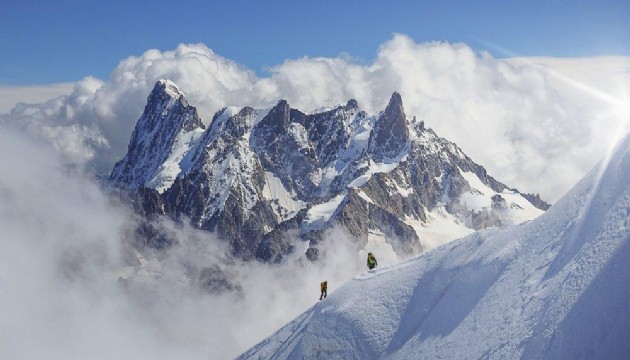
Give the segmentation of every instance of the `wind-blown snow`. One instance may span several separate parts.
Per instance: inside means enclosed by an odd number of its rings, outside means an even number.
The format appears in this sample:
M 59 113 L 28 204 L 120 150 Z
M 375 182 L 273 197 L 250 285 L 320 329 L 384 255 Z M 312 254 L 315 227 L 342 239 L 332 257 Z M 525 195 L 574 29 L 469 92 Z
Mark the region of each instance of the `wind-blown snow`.
M 351 358 L 374 359 L 513 359 L 517 358 L 534 359 L 627 359 L 630 354 L 630 277 L 630 135 L 627 135 L 611 158 L 593 171 L 543 215 L 536 219 L 508 230 L 493 229 L 481 231 L 400 264 L 357 276 L 292 322 L 241 356 L 242 359 L 255 358 L 293 359 L 304 358 L 346 359 Z

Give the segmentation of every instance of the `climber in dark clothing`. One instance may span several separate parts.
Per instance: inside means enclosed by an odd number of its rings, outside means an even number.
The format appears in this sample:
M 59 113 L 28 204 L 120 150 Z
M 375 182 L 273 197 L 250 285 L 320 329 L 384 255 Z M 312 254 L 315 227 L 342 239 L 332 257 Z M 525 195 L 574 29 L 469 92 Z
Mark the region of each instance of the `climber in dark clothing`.
M 372 252 L 368 253 L 367 261 L 367 265 L 369 269 L 370 270 L 374 269 L 377 265 L 377 261 L 373 254 L 371 253 Z
M 320 287 L 321 292 L 320 299 L 321 300 L 327 296 L 327 281 L 323 281 L 325 282 L 321 282 Z

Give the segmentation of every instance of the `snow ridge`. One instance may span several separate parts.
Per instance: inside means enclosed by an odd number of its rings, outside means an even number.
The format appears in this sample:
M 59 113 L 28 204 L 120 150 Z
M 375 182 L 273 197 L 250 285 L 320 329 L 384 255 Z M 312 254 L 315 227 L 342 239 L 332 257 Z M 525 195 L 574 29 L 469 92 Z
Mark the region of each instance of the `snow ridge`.
M 629 299 L 630 246 L 630 139 L 629 133 L 608 161 L 603 162 L 544 214 L 534 220 L 506 230 L 496 228 L 481 231 L 394 266 L 358 275 L 305 313 L 242 355 L 238 359 L 272 358 L 277 359 L 317 358 L 336 359 L 360 358 L 371 359 L 409 359 L 413 358 L 446 359 L 575 359 L 582 358 L 605 359 L 626 359 L 630 353 L 630 312 Z

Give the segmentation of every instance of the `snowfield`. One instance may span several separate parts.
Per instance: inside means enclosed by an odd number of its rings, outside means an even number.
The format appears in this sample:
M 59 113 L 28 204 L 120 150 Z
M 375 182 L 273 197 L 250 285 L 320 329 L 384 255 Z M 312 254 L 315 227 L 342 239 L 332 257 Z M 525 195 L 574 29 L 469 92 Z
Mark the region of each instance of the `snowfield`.
M 399 264 L 360 274 L 274 334 L 240 356 L 239 359 L 597 359 L 629 359 L 630 352 L 630 135 L 626 135 L 612 156 L 605 160 L 541 217 L 506 230 L 492 229 L 481 231 Z

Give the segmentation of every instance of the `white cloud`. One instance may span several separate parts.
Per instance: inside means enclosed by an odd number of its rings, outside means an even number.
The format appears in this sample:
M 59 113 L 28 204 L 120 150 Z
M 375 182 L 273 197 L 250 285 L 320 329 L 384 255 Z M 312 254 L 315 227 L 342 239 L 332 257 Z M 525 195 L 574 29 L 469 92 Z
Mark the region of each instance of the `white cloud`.
M 365 65 L 356 64 L 347 57 L 292 59 L 270 69 L 267 77 L 257 77 L 254 72 L 214 53 L 203 44 L 181 45 L 172 51 L 149 50 L 141 56 L 127 58 L 118 65 L 107 82 L 89 78 L 83 79 L 69 96 L 36 106 L 18 106 L 5 118 L 39 138 L 50 142 L 71 161 L 88 164 L 101 173 L 108 173 L 114 163 L 124 155 L 131 132 L 144 107 L 148 93 L 159 78 L 170 78 L 188 93 L 190 104 L 197 106 L 206 123 L 216 110 L 226 105 L 264 107 L 272 105 L 282 98 L 288 100 L 291 106 L 307 111 L 346 102 L 350 98 L 357 99 L 361 107 L 372 114 L 383 109 L 394 90 L 402 94 L 407 115 L 420 117 L 441 136 L 455 142 L 499 180 L 527 192 L 540 192 L 546 200 L 556 200 L 599 160 L 618 133 L 629 130 L 627 114 L 605 115 L 612 104 L 578 87 L 570 86 L 549 70 L 565 70 L 565 78 L 574 78 L 588 87 L 599 86 L 601 90 L 627 102 L 630 85 L 630 58 L 560 59 L 536 59 L 532 61 L 496 59 L 486 53 L 476 53 L 464 44 L 418 43 L 403 35 L 397 35 L 381 46 L 375 62 Z
M 152 254 L 147 250 L 144 255 L 149 265 L 137 266 L 138 273 L 125 282 L 118 279 L 133 261 L 127 238 L 134 226 L 129 210 L 115 204 L 94 184 L 76 172 L 69 173 L 49 147 L 35 144 L 12 130 L 3 128 L 0 134 L 0 168 L 6 169 L 0 173 L 0 295 L 0 359 L 53 359 L 227 359 L 236 356 L 318 301 L 320 280 L 328 279 L 331 292 L 353 275 L 365 270 L 364 261 L 343 232 L 334 229 L 330 240 L 321 245 L 329 256 L 321 262 L 315 263 L 294 258 L 280 264 L 243 263 L 225 256 L 225 243 L 217 240 L 207 233 L 167 223 L 162 225 L 179 240 L 179 245 L 165 252 Z M 199 291 L 199 271 L 214 265 L 221 267 L 240 291 L 214 295 Z M 17 158 L 3 154 L 21 154 Z
M 0 114 L 8 113 L 11 110 L 19 103 L 35 104 L 47 101 L 63 95 L 67 95 L 71 93 L 74 85 L 73 83 L 59 83 L 55 84 L 30 86 L 4 86 L 0 85 Z
M 7 116 L 0 116 L 0 123 L 22 130 L 35 138 L 51 144 L 71 163 L 83 164 L 99 156 L 99 153 L 107 151 L 109 147 L 109 141 L 104 135 L 102 131 L 103 124 L 99 116 L 95 113 L 94 105 L 96 91 L 103 86 L 103 81 L 90 77 L 88 77 L 74 84 L 71 94 L 62 96 L 39 104 L 33 104 L 19 103 Z

